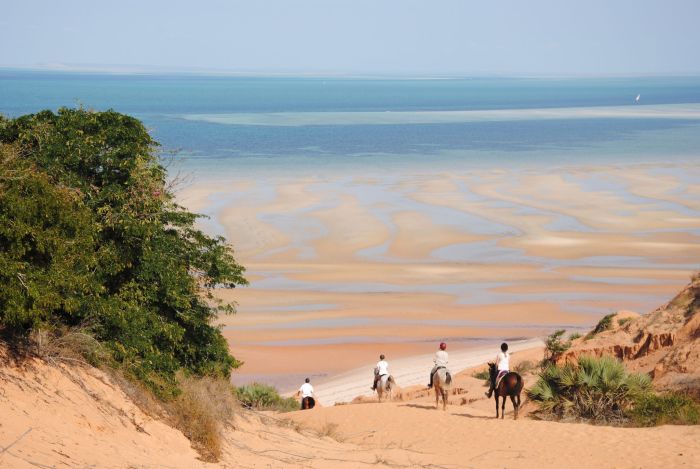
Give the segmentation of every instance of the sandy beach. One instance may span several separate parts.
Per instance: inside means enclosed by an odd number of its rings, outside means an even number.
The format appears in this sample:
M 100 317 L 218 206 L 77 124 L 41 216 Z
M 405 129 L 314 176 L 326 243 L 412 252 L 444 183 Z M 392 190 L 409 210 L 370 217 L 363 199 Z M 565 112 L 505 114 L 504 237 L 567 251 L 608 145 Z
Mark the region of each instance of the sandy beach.
M 322 406 L 332 406 L 338 403 L 347 403 L 358 397 L 371 397 L 376 394 L 368 388 L 372 378 L 372 369 L 359 368 L 316 382 L 314 395 Z M 433 364 L 434 354 L 425 354 L 391 361 L 389 372 L 394 378 L 399 389 L 415 385 L 423 389 L 428 381 L 428 376 Z M 462 350 L 450 353 L 448 369 L 454 375 L 494 360 L 495 356 L 493 347 Z M 509 349 L 513 355 L 514 362 L 523 360 L 523 352 L 536 351 L 539 356 L 544 345 L 540 339 L 530 339 L 510 344 Z
M 234 355 L 246 363 L 232 378 L 236 384 L 262 380 L 289 392 L 307 375 L 318 381 L 358 368 L 371 368 L 380 352 L 397 359 L 432 353 L 438 341 L 447 340 L 452 350 L 473 350 L 500 342 L 542 337 L 558 327 L 574 332 L 591 326 L 603 315 L 619 309 L 646 311 L 658 305 L 684 284 L 700 260 L 700 194 L 694 181 L 700 180 L 700 167 L 693 164 L 641 164 L 633 165 L 468 169 L 383 173 L 375 171 L 253 174 L 199 181 L 179 190 L 179 202 L 210 217 L 201 226 L 211 233 L 225 235 L 235 248 L 237 257 L 246 267 L 251 286 L 219 293 L 224 300 L 237 302 L 237 315 L 219 318 Z

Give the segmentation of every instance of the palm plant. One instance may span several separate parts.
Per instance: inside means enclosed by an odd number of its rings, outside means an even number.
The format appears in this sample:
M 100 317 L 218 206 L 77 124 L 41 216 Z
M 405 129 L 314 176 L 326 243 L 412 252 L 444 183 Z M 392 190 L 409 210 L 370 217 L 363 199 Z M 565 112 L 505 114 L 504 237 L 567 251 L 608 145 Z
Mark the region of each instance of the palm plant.
M 561 419 L 572 418 L 603 422 L 621 422 L 625 420 L 625 414 L 637 398 L 651 390 L 651 379 L 647 374 L 627 373 L 622 363 L 609 356 L 598 358 L 587 356 L 581 356 L 576 363 L 559 366 L 551 364 L 541 371 L 537 382 L 528 392 L 528 396 L 538 404 L 542 415 Z

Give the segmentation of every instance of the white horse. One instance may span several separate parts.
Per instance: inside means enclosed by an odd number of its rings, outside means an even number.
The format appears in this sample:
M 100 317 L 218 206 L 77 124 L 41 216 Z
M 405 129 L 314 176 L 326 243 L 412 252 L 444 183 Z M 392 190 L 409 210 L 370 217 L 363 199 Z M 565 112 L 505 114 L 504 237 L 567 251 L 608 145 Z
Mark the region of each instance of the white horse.
M 384 396 L 388 397 L 388 400 L 392 401 L 392 391 L 396 384 L 396 383 L 392 375 L 382 375 L 378 381 L 376 390 L 378 397 L 378 401 L 381 402 Z
M 436 405 L 437 410 L 439 407 L 439 400 L 442 396 L 443 410 L 446 410 L 449 391 L 451 388 L 451 378 L 445 367 L 440 367 L 432 374 L 433 387 L 435 391 Z

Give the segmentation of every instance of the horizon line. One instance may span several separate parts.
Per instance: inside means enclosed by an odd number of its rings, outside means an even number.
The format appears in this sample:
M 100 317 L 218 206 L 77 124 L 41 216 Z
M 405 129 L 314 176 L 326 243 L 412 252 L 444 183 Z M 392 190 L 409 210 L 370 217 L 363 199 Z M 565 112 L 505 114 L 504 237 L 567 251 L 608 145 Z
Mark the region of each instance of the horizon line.
M 469 73 L 443 72 L 428 73 L 420 72 L 357 72 L 335 71 L 292 71 L 236 70 L 192 67 L 149 66 L 112 64 L 58 64 L 14 65 L 0 64 L 0 71 L 35 72 L 106 75 L 141 76 L 157 76 L 161 75 L 180 76 L 274 78 L 343 78 L 440 80 L 482 78 L 518 78 L 541 79 L 586 78 L 646 78 L 657 77 L 700 78 L 700 72 L 635 72 L 613 73 L 522 73 L 498 71 L 477 71 Z

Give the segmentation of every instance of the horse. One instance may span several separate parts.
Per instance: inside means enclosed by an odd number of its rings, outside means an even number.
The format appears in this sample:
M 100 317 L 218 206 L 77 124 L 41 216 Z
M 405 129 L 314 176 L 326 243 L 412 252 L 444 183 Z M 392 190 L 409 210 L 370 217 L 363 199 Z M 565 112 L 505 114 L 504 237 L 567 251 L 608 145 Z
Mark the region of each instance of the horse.
M 315 400 L 312 396 L 308 396 L 303 398 L 302 397 L 301 406 L 301 410 L 306 410 L 314 408 L 315 404 Z
M 435 391 L 436 405 L 437 410 L 439 407 L 439 400 L 442 396 L 443 410 L 446 410 L 448 395 L 451 385 L 451 378 L 445 367 L 440 367 L 433 373 L 432 377 L 433 387 Z
M 381 402 L 385 393 L 390 401 L 392 398 L 392 392 L 394 387 L 396 383 L 392 375 L 383 375 L 379 378 L 376 389 L 378 397 L 378 401 Z
M 520 394 L 523 388 L 523 381 L 520 375 L 515 372 L 509 372 L 502 378 L 496 388 L 496 380 L 498 373 L 495 363 L 488 363 L 491 386 L 494 390 L 494 395 L 496 403 L 496 418 L 499 418 L 499 397 L 503 397 L 501 412 L 501 419 L 504 418 L 505 411 L 506 397 L 510 397 L 512 403 L 514 408 L 514 419 L 518 419 L 518 411 L 521 404 Z

